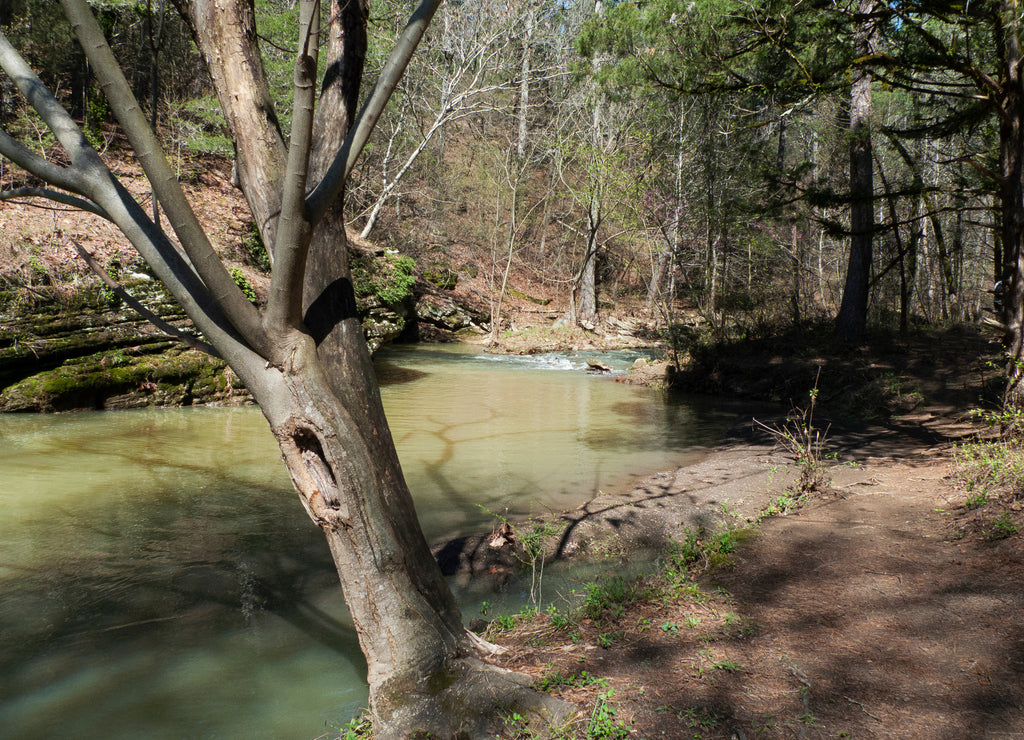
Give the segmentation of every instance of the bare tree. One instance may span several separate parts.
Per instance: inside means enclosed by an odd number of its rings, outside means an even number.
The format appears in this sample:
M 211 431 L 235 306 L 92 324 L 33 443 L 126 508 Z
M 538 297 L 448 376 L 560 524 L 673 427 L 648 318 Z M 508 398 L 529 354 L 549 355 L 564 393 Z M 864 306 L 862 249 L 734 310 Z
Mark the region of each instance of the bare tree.
M 383 179 L 375 198 L 369 208 L 359 237 L 368 238 L 376 223 L 381 210 L 396 193 L 402 180 L 431 142 L 444 128 L 461 119 L 495 109 L 495 94 L 507 86 L 507 80 L 497 74 L 507 63 L 507 54 L 513 34 L 512 29 L 520 24 L 520 14 L 509 11 L 505 6 L 481 3 L 470 16 L 457 19 L 459 30 L 443 33 L 440 52 L 426 70 L 418 70 L 416 88 L 405 90 L 415 110 L 426 118 L 416 139 L 416 144 L 392 173 L 382 172 Z M 392 152 L 399 130 L 389 140 L 388 154 Z M 455 12 L 445 6 L 446 21 Z M 445 29 L 451 29 L 454 23 L 445 22 Z
M 560 711 L 560 704 L 525 688 L 525 679 L 484 662 L 490 645 L 464 630 L 457 605 L 424 540 L 386 421 L 355 306 L 340 204 L 347 176 L 440 1 L 423 0 L 399 40 L 370 97 L 357 116 L 356 103 L 366 46 L 366 4 L 349 0 L 332 0 L 327 16 L 327 73 L 316 101 L 321 9 L 319 0 L 302 0 L 294 72 L 294 114 L 287 144 L 278 125 L 259 54 L 252 2 L 177 0 L 209 68 L 236 148 L 240 184 L 275 263 L 267 306 L 257 310 L 235 284 L 204 233 L 85 0 L 61 0 L 105 94 L 159 200 L 178 243 L 162 233 L 117 180 L 71 118 L 5 38 L 0 34 L 0 66 L 51 130 L 67 154 L 67 167 L 46 160 L 0 131 L 0 153 L 49 185 L 32 193 L 98 214 L 117 225 L 179 302 L 212 347 L 244 381 L 266 416 L 304 508 L 327 538 L 367 661 L 375 738 L 490 737 L 489 727 L 503 707 L 522 711 Z

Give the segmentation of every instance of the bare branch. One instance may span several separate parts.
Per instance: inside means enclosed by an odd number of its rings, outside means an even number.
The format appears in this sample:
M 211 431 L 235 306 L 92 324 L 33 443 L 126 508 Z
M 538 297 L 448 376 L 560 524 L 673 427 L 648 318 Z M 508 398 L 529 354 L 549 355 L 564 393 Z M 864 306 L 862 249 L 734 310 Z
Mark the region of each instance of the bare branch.
M 341 192 L 354 166 L 356 160 L 365 146 L 385 106 L 393 93 L 435 12 L 442 0 L 422 0 L 399 38 L 372 91 L 334 160 L 321 181 L 306 199 L 307 218 L 313 226 L 321 220 L 328 207 Z
M 89 212 L 99 216 L 107 220 L 111 220 L 108 214 L 99 206 L 88 200 L 50 189 L 30 187 L 24 187 L 9 191 L 0 191 L 0 201 L 4 201 L 25 198 L 42 198 L 66 205 L 78 210 Z
M 0 155 L 4 156 L 28 172 L 46 182 L 69 191 L 82 194 L 84 186 L 79 173 L 74 170 L 57 165 L 43 158 L 20 143 L 4 131 L 0 130 Z M 3 38 L 1 43 L 7 46 L 6 38 Z
M 282 197 L 281 211 L 274 250 L 276 257 L 266 315 L 267 324 L 274 330 L 298 328 L 302 320 L 302 292 L 305 266 L 312 230 L 304 215 L 306 185 L 309 169 L 316 90 L 316 79 L 319 33 L 320 0 L 303 0 L 300 9 L 300 44 L 294 66 L 294 111 Z
M 81 174 L 83 170 L 83 160 L 100 159 L 77 126 L 60 104 L 47 89 L 4 35 L 0 32 L 0 65 L 15 84 L 21 93 L 52 131 L 71 159 L 73 167 Z M 36 166 L 45 161 L 30 152 L 29 164 Z M 28 150 L 21 146 L 22 151 L 14 150 L 11 154 L 23 157 Z M 63 175 L 56 173 L 58 177 L 74 177 L 69 171 L 64 168 Z M 7 142 L 14 140 L 7 136 Z M 21 163 L 12 156 L 12 160 Z M 7 150 L 3 155 L 8 156 Z
M 184 332 L 165 321 L 146 307 L 129 293 L 109 275 L 88 251 L 73 237 L 71 240 L 81 258 L 85 261 L 87 265 L 101 280 L 106 286 L 112 290 L 129 306 L 144 318 L 166 334 L 180 341 L 193 348 L 215 357 L 221 357 L 214 347 Z
M 100 83 L 105 96 L 127 136 L 174 230 L 193 265 L 214 298 L 236 329 L 251 346 L 265 354 L 269 344 L 257 311 L 234 282 L 200 225 L 156 139 L 92 13 L 85 0 L 62 0 L 62 4 Z
M 215 345 L 236 370 L 259 365 L 266 360 L 256 356 L 234 328 L 192 267 L 162 232 L 156 227 L 122 184 L 114 177 L 66 111 L 59 104 L 4 36 L 0 33 L 0 65 L 56 136 L 71 158 L 73 166 L 64 172 L 80 181 L 84 195 L 102 209 L 132 243 L 179 302 L 196 325 Z

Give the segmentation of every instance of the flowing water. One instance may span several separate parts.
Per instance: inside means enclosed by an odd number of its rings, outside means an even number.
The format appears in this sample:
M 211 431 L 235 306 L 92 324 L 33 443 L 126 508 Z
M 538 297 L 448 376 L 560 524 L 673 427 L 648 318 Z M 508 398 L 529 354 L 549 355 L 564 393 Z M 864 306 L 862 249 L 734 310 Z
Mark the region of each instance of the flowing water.
M 297 500 L 265 422 L 257 409 L 194 409 L 0 418 L 0 738 L 126 738 L 315 738 L 341 725 L 366 701 L 365 668 L 324 542 Z M 488 530 L 495 519 L 488 512 L 513 515 L 577 506 L 599 491 L 625 485 L 633 477 L 696 459 L 702 446 L 713 442 L 730 418 L 727 413 L 586 374 L 586 354 L 514 358 L 485 355 L 467 348 L 389 349 L 377 361 L 385 406 L 428 541 Z M 636 354 L 608 354 L 593 357 L 623 370 Z M 467 616 L 475 616 L 473 602 L 488 595 L 461 593 Z

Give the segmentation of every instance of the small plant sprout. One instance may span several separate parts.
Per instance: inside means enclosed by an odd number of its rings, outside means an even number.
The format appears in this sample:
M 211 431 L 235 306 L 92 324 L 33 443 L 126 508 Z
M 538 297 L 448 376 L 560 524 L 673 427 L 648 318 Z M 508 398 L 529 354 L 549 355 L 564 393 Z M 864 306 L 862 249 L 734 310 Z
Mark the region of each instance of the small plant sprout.
M 986 538 L 993 541 L 998 540 L 1005 539 L 1018 533 L 1019 529 L 1014 522 L 1010 511 L 1004 510 L 996 519 L 992 521 L 990 528 L 986 531 Z
M 492 546 L 499 547 L 511 543 L 515 557 L 522 563 L 530 568 L 531 579 L 529 592 L 531 604 L 536 608 L 540 607 L 541 601 L 545 560 L 545 548 L 549 539 L 560 534 L 561 528 L 553 522 L 536 520 L 528 523 L 531 527 L 513 525 L 507 515 L 495 514 L 482 505 L 477 506 L 482 510 L 502 523 L 494 532 L 491 537 Z
M 825 453 L 825 449 L 829 427 L 822 430 L 814 426 L 814 415 L 819 394 L 818 382 L 820 377 L 820 366 L 814 384 L 809 393 L 810 403 L 804 408 L 794 407 L 790 417 L 783 423 L 771 426 L 755 420 L 756 424 L 770 435 L 787 454 L 792 457 L 801 474 L 795 488 L 799 495 L 825 489 L 830 482 L 825 462 L 828 458 Z
M 621 721 L 616 721 L 617 710 L 611 702 L 614 690 L 610 688 L 607 692 L 600 694 L 588 724 L 586 737 L 590 740 L 623 740 L 629 736 L 632 728 Z
M 954 474 L 964 489 L 970 493 L 964 504 L 967 509 L 976 509 L 996 499 L 1014 501 L 1024 496 L 1024 409 L 1004 409 L 996 411 L 977 410 L 971 414 L 987 426 L 986 432 L 979 433 L 974 439 L 957 445 L 954 449 Z

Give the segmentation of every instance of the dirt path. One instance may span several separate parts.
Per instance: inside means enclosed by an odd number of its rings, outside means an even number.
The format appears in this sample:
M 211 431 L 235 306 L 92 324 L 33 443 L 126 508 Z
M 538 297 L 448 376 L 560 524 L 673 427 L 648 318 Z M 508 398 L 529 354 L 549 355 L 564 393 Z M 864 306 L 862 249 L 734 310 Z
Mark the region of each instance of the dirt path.
M 1021 571 L 1024 555 L 1016 538 L 997 543 L 957 538 L 952 513 L 963 498 L 947 481 L 948 466 L 944 459 L 922 454 L 909 462 L 878 461 L 836 472 L 836 495 L 808 505 L 798 513 L 764 522 L 762 536 L 738 555 L 734 569 L 715 578 L 734 598 L 733 609 L 756 627 L 747 641 L 728 640 L 721 651 L 744 668 L 731 679 L 727 702 L 738 723 L 753 730 L 758 718 L 778 717 L 778 736 L 827 737 L 973 738 L 1024 737 L 1024 637 L 1019 618 L 1024 606 Z
M 847 430 L 835 438 L 847 464 L 833 468 L 833 490 L 790 513 L 762 521 L 755 536 L 732 555 L 731 564 L 704 577 L 700 592 L 685 589 L 631 606 L 622 614 L 580 620 L 571 630 L 556 630 L 542 615 L 511 640 L 514 666 L 553 681 L 562 696 L 592 707 L 602 693 L 618 712 L 608 726 L 631 727 L 630 733 L 597 737 L 680 738 L 1024 738 L 1024 550 L 1020 534 L 997 540 L 982 526 L 967 521 L 963 494 L 950 480 L 950 446 L 941 439 L 954 430 L 927 414 L 894 427 Z M 612 520 L 619 535 L 642 531 L 655 542 L 680 533 L 726 508 L 737 524 L 785 489 L 786 461 L 768 446 L 735 439 L 698 466 L 649 478 L 630 492 L 597 500 L 584 509 L 578 531 L 606 531 Z

